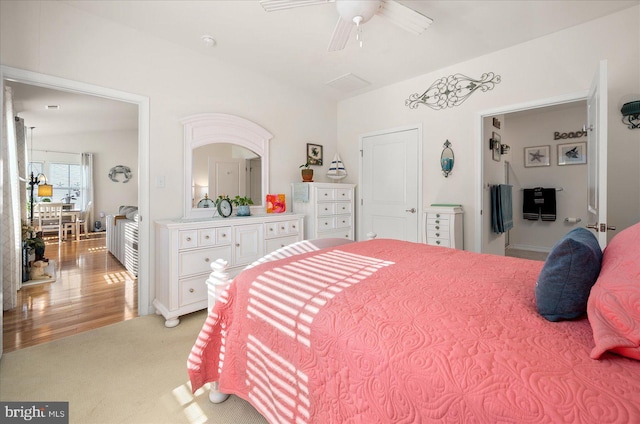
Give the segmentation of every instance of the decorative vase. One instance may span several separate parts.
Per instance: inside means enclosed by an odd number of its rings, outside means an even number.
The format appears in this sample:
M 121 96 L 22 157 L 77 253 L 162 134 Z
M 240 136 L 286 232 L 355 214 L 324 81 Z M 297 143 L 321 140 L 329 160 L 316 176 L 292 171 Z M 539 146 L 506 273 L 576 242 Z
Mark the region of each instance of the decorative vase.
M 302 169 L 301 172 L 303 182 L 312 182 L 313 180 L 313 169 L 309 169 L 305 168 L 306 169 Z
M 237 216 L 249 216 L 251 215 L 250 210 L 250 206 L 248 205 L 239 205 L 238 208 L 237 212 Z

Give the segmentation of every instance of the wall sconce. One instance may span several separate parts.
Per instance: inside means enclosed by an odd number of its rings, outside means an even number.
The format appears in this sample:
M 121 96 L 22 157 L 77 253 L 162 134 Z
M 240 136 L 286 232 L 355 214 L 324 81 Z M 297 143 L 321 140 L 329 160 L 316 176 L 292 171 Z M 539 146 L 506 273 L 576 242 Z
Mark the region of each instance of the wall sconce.
M 633 101 L 624 104 L 621 109 L 622 117 L 622 122 L 627 125 L 629 129 L 636 129 L 640 128 L 640 101 Z

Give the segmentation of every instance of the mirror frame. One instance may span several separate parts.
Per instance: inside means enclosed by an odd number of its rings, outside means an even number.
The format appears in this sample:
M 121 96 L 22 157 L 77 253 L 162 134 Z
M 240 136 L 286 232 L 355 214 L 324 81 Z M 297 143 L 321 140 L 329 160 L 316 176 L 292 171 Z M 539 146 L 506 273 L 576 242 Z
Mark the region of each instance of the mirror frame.
M 212 218 L 212 210 L 208 208 L 192 208 L 191 190 L 193 177 L 192 172 L 192 153 L 195 148 L 210 144 L 220 143 L 235 144 L 246 148 L 258 154 L 262 159 L 261 189 L 263 199 L 269 192 L 269 142 L 273 135 L 263 128 L 251 121 L 234 115 L 215 113 L 205 113 L 192 115 L 181 120 L 184 131 L 184 195 L 183 218 Z M 255 202 L 255 207 L 261 207 L 265 204 L 262 198 L 259 202 Z

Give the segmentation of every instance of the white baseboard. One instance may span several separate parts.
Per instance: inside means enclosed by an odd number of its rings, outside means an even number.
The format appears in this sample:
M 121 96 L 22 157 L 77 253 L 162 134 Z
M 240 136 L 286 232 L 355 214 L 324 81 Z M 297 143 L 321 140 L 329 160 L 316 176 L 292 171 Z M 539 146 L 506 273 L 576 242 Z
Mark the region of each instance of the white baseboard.
M 511 244 L 506 248 L 508 249 L 512 249 L 525 250 L 539 252 L 549 253 L 551 250 L 551 248 L 529 245 L 515 244 Z

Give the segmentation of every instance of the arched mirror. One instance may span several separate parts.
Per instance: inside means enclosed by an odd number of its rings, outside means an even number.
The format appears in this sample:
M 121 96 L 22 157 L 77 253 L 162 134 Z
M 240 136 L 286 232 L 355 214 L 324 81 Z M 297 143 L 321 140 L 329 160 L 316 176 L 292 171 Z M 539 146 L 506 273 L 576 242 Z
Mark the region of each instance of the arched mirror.
M 216 199 L 218 195 L 224 194 L 232 198 L 237 195 L 251 197 L 256 209 L 263 208 L 264 198 L 268 192 L 269 158 L 269 140 L 273 137 L 270 133 L 253 122 L 233 115 L 210 113 L 191 116 L 182 120 L 184 130 L 185 185 L 184 218 L 212 218 L 214 211 L 209 202 L 201 202 L 204 198 Z M 210 207 L 197 207 L 206 205 Z
M 446 177 L 451 173 L 454 166 L 454 154 L 451 148 L 451 144 L 447 139 L 443 146 L 444 146 L 441 156 L 440 162 L 443 175 Z

